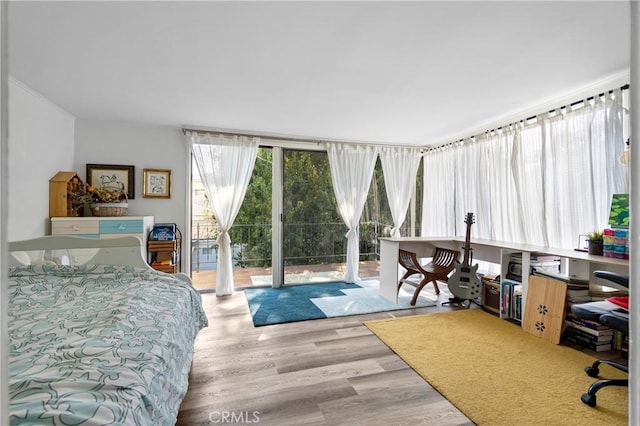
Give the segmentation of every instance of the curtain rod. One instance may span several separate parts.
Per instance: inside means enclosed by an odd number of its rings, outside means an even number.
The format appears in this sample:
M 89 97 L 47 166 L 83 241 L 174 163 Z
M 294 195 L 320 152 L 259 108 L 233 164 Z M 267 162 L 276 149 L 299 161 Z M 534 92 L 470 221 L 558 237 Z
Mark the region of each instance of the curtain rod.
M 187 132 L 193 132 L 203 134 L 230 136 L 256 137 L 274 140 L 289 141 L 297 141 L 304 142 L 321 143 L 322 141 L 318 139 L 306 138 L 299 138 L 276 136 L 270 136 L 259 134 L 252 134 L 239 132 L 217 131 L 205 130 L 189 128 L 182 128 L 182 132 L 186 135 Z
M 382 144 L 378 144 L 365 142 L 345 141 L 324 141 L 318 138 L 296 137 L 272 136 L 260 134 L 253 134 L 240 132 L 220 131 L 208 130 L 189 128 L 181 128 L 184 135 L 188 132 L 217 135 L 233 136 L 258 137 L 271 140 L 293 142 L 303 142 L 319 144 L 326 143 L 337 143 L 362 144 L 372 146 L 380 146 L 384 147 L 391 146 L 397 146 L 415 148 L 419 148 L 426 152 L 448 146 L 452 145 L 455 143 L 464 141 L 464 138 L 435 147 L 427 147 L 423 145 Z M 611 94 L 613 89 L 603 93 L 570 103 L 569 106 L 574 106 L 586 100 L 591 100 L 598 96 L 603 96 L 607 93 Z M 517 122 L 516 122 L 485 131 L 485 133 L 492 131 L 501 129 Z M 620 91 L 629 89 L 629 83 L 620 87 Z M 524 119 L 518 122 L 527 121 L 536 118 L 536 116 L 532 116 Z M 567 107 L 563 106 L 548 111 L 549 113 Z M 468 138 L 475 138 L 475 135 Z
M 611 94 L 616 89 L 611 89 L 611 90 L 580 100 L 571 103 L 567 105 L 555 108 L 546 112 L 551 113 L 564 108 L 574 106 L 579 104 L 585 101 L 593 100 L 597 97 L 601 97 L 607 94 Z M 493 129 L 486 130 L 484 133 L 490 132 L 504 128 L 520 122 L 525 122 L 537 118 L 537 115 L 534 115 L 527 118 L 510 123 Z M 463 142 L 465 138 L 462 138 L 439 146 L 425 149 L 425 153 L 426 152 L 449 146 L 450 146 L 456 143 Z M 618 88 L 621 90 L 628 90 L 630 85 L 629 84 L 625 84 Z M 471 139 L 475 139 L 476 135 L 475 134 L 465 139 Z
M 187 132 L 193 132 L 203 134 L 231 136 L 259 137 L 268 140 L 273 140 L 291 142 L 305 142 L 318 144 L 327 143 L 357 144 L 362 145 L 384 147 L 418 148 L 424 150 L 424 146 L 416 145 L 407 145 L 395 143 L 385 144 L 360 141 L 323 140 L 316 138 L 273 136 L 258 134 L 254 134 L 238 132 L 222 131 L 207 130 L 188 128 L 182 128 L 182 132 L 186 135 Z
M 568 106 L 574 106 L 586 101 L 594 100 L 597 97 L 601 97 L 605 95 L 606 94 L 612 94 L 615 89 L 612 89 L 607 92 L 603 92 L 597 95 L 592 96 L 585 99 L 576 101 L 569 104 Z M 618 89 L 623 90 L 628 90 L 629 88 L 629 84 L 625 84 Z M 551 113 L 559 109 L 566 108 L 566 106 L 561 107 L 555 108 L 547 112 Z M 534 118 L 535 118 L 535 116 L 525 119 L 528 120 Z

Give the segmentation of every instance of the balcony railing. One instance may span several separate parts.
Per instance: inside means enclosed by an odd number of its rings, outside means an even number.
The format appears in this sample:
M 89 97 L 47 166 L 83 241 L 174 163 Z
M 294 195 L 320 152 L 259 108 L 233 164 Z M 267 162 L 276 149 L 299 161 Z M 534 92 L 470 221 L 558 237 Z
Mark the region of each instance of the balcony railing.
M 342 223 L 293 223 L 284 225 L 284 266 L 341 263 L 346 262 L 346 226 Z M 232 256 L 234 268 L 257 267 L 271 267 L 271 224 L 253 224 L 251 225 L 234 225 L 231 230 Z M 192 227 L 192 271 L 211 270 L 217 269 L 217 241 L 219 229 L 214 221 L 196 221 Z M 379 260 L 379 238 L 389 236 L 392 225 L 373 222 L 362 222 L 360 226 L 360 261 Z

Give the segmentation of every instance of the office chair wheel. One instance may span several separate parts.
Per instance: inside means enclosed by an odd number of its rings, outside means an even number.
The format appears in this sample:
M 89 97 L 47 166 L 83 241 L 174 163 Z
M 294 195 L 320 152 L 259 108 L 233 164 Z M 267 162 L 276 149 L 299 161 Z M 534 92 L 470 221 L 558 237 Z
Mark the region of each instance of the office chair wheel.
M 595 395 L 590 395 L 592 394 L 584 393 L 586 394 L 582 394 L 581 399 L 582 402 L 591 407 L 595 407 L 596 405 L 596 399 L 597 399 Z
M 587 367 L 585 367 L 585 371 L 588 376 L 596 378 L 599 374 L 599 368 L 591 366 Z

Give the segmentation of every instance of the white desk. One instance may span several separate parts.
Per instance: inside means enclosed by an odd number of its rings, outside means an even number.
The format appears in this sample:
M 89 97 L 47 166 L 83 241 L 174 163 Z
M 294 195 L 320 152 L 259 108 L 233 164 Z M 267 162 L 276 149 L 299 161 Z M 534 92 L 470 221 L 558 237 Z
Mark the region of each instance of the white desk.
M 474 261 L 481 260 L 501 265 L 501 276 L 505 277 L 511 253 L 522 253 L 522 271 L 529 271 L 531 253 L 537 253 L 557 256 L 569 260 L 566 264 L 568 270 L 562 272 L 569 277 L 588 279 L 594 283 L 607 285 L 606 281 L 593 277 L 593 271 L 599 269 L 609 270 L 628 275 L 629 260 L 592 255 L 573 250 L 555 248 L 471 238 L 471 247 Z M 401 237 L 399 238 L 380 238 L 380 294 L 387 299 L 397 304 L 397 284 L 401 273 L 398 262 L 398 253 L 399 249 L 415 252 L 418 257 L 431 257 L 436 246 L 464 251 L 464 237 Z M 525 273 L 522 277 L 523 295 L 522 313 L 525 311 L 526 294 L 529 276 Z M 575 276 L 575 271 L 580 276 Z

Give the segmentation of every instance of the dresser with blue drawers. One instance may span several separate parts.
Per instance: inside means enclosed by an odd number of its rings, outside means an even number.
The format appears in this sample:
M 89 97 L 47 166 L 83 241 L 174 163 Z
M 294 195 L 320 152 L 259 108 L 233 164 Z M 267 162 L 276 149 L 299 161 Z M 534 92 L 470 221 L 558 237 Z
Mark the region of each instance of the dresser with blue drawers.
M 146 250 L 148 234 L 152 230 L 154 223 L 154 216 L 120 216 L 116 217 L 51 217 L 51 235 L 58 235 L 76 236 L 88 238 L 114 238 L 128 236 L 137 236 L 142 242 L 142 255 L 145 260 L 147 259 Z M 88 258 L 92 257 L 91 253 L 81 254 L 79 253 L 73 261 L 73 263 L 84 263 Z

